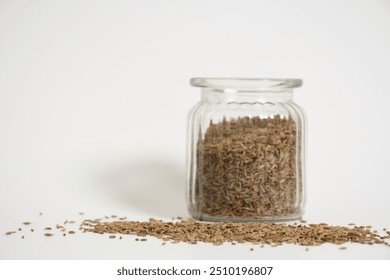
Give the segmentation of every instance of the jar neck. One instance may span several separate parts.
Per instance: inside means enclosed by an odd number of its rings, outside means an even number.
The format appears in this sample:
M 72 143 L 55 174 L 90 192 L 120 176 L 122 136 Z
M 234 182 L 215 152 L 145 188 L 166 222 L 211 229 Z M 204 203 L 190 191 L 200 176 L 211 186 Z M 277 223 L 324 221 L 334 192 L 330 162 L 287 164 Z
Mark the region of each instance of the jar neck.
M 240 103 L 243 102 L 254 103 L 277 102 L 288 102 L 293 100 L 293 89 L 287 89 L 274 91 L 270 90 L 270 91 L 265 90 L 259 91 L 241 91 L 230 90 L 232 91 L 224 90 L 222 91 L 218 89 L 206 88 L 202 88 L 202 100 L 207 102 L 218 103 L 225 103 L 236 102 Z

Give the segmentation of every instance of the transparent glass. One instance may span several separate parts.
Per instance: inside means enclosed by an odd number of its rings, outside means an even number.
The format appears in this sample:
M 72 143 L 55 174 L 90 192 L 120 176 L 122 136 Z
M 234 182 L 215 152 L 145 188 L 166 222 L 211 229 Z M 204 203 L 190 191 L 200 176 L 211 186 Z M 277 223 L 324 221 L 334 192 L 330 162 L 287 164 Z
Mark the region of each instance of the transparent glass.
M 189 212 L 194 219 L 209 221 L 270 221 L 293 220 L 301 217 L 303 213 L 305 190 L 305 114 L 302 108 L 293 102 L 293 89 L 300 86 L 303 82 L 298 79 L 263 79 L 241 78 L 192 78 L 191 85 L 202 88 L 201 99 L 190 112 L 188 123 L 188 146 L 187 203 Z

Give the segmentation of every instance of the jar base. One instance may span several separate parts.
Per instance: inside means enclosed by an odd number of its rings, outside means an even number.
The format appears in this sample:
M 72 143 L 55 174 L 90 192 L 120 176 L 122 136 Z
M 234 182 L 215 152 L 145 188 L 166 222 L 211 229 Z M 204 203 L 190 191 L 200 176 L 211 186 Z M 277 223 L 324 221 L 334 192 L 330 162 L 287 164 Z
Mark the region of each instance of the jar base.
M 302 211 L 286 216 L 276 216 L 254 217 L 243 217 L 221 216 L 212 216 L 207 214 L 191 213 L 190 211 L 190 215 L 191 215 L 193 219 L 201 221 L 216 222 L 281 222 L 292 221 L 300 219 L 303 215 L 303 211 Z

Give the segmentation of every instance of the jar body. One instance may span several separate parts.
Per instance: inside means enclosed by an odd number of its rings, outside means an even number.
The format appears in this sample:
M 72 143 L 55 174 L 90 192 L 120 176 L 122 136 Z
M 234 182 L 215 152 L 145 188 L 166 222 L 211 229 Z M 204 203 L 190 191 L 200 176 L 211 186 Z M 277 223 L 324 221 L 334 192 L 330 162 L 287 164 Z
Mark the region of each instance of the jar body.
M 222 88 L 202 88 L 202 99 L 190 112 L 188 128 L 189 135 L 188 141 L 187 206 L 192 217 L 199 220 L 212 221 L 228 220 L 235 221 L 267 221 L 290 220 L 298 218 L 303 214 L 305 174 L 304 170 L 305 136 L 305 116 L 303 110 L 292 101 L 292 89 L 262 89 Z

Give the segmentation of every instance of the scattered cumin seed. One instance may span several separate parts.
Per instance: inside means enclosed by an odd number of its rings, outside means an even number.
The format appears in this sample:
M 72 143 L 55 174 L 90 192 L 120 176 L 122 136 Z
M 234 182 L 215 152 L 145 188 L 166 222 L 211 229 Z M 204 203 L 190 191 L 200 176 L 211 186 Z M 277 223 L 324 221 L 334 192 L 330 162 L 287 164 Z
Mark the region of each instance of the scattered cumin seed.
M 112 239 L 116 238 L 116 236 L 114 235 L 110 235 L 109 238 Z
M 44 235 L 50 237 L 54 235 L 51 233 L 45 233 Z
M 255 249 L 251 248 L 250 247 L 250 251 L 253 251 Z
M 22 228 L 18 228 L 19 231 L 22 231 Z
M 32 223 L 30 222 L 23 222 L 24 225 L 30 225 Z
M 161 244 L 162 246 L 166 245 L 166 242 L 164 242 Z
M 31 229 L 31 232 L 34 232 L 34 229 Z
M 79 215 L 84 215 L 86 213 L 82 212 L 79 212 Z
M 118 218 L 118 216 L 116 215 L 111 215 L 111 218 Z
M 47 227 L 43 230 L 52 230 L 52 228 L 51 227 Z
M 342 250 L 346 250 L 348 248 L 346 247 L 341 247 L 338 249 Z
M 23 239 L 26 237 L 22 236 L 20 237 Z
M 69 224 L 74 224 L 76 222 L 74 221 L 68 221 Z
M 10 232 L 6 232 L 5 235 L 9 235 L 17 233 L 14 231 L 8 231 Z
M 71 234 L 75 234 L 75 231 L 72 230 L 67 233 Z
M 364 227 L 360 227 L 334 226 L 323 223 L 318 224 L 298 225 L 265 222 L 261 223 L 255 222 L 240 223 L 224 222 L 207 223 L 190 220 L 181 220 L 177 222 L 164 222 L 154 219 L 145 222 L 131 221 L 97 222 L 83 221 L 84 231 L 101 234 L 126 234 L 142 236 L 152 236 L 160 239 L 164 241 L 172 241 L 172 243 L 185 242 L 192 244 L 199 242 L 210 243 L 216 245 L 220 245 L 225 242 L 229 242 L 233 245 L 237 243 L 243 243 L 262 244 L 261 247 L 267 244 L 273 247 L 279 246 L 286 243 L 306 246 L 318 246 L 326 243 L 335 244 L 341 244 L 346 242 L 366 244 L 385 244 L 382 238 L 387 238 L 387 236 L 381 236 Z M 141 238 L 143 242 L 148 238 Z M 137 237 L 135 241 L 141 240 Z
M 122 236 L 120 236 L 119 239 L 122 239 Z
M 350 223 L 347 225 L 353 226 L 356 224 L 354 223 Z
M 63 236 L 66 236 L 66 233 L 63 233 Z

